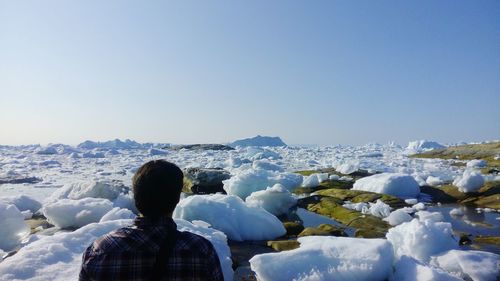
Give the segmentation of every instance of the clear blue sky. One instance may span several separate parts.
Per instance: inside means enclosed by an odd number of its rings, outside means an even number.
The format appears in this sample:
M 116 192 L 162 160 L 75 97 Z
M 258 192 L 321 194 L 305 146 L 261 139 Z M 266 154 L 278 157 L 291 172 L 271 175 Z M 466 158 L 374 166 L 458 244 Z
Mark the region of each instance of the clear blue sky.
M 426 138 L 446 142 L 500 139 L 500 1 L 425 0 L 421 1 L 68 1 L 0 1 L 0 144 L 18 144 L 58 142 L 75 144 L 87 139 L 99 140 L 130 138 L 139 141 L 182 143 L 223 142 L 259 134 L 281 136 L 287 143 L 348 144 L 395 141 L 404 144 L 410 140 Z

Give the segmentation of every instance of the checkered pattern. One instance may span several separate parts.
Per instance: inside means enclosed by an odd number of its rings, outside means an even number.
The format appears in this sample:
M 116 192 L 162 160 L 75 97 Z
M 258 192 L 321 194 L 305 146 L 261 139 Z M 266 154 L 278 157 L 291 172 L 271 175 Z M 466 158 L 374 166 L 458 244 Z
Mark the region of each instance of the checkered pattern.
M 80 281 L 100 280 L 127 280 L 143 281 L 151 279 L 152 270 L 158 254 L 160 246 L 165 240 L 165 236 L 168 231 L 176 228 L 175 222 L 168 217 L 155 222 L 143 217 L 139 217 L 134 221 L 134 225 L 116 230 L 98 239 L 84 252 L 82 266 L 79 278 Z M 219 259 L 211 243 L 204 238 L 193 233 L 177 231 L 177 239 L 172 253 L 169 257 L 167 267 L 168 276 L 164 276 L 163 280 L 224 280 Z

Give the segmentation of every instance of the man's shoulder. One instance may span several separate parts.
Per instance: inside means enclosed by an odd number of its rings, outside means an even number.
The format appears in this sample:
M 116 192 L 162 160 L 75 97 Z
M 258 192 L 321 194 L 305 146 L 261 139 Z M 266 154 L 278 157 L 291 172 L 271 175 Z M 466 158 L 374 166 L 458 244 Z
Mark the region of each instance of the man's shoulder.
M 141 243 L 144 239 L 142 238 L 140 233 L 132 226 L 127 226 L 122 228 L 115 230 L 96 239 L 93 243 L 89 248 L 95 253 L 110 252 L 114 252 L 118 251 L 129 250 L 130 248 L 139 247 Z
M 203 253 L 215 250 L 211 242 L 205 238 L 197 234 L 185 231 L 179 231 L 177 235 L 178 235 L 176 245 L 176 249 L 179 250 L 199 251 Z

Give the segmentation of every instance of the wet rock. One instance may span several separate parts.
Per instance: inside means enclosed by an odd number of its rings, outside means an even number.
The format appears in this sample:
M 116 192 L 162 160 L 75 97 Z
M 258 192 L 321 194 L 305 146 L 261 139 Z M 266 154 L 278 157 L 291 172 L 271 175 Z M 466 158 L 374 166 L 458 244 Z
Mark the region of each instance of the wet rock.
M 343 201 L 337 198 L 325 196 L 317 196 L 311 199 L 306 198 L 299 200 L 299 206 L 303 206 L 308 210 L 331 218 L 349 227 L 355 228 L 357 237 L 373 238 L 378 237 L 385 237 L 386 232 L 391 227 L 388 223 L 377 217 L 342 207 Z
M 287 236 L 296 236 L 304 230 L 304 226 L 301 223 L 297 222 L 284 222 L 283 224 L 287 232 Z
M 308 227 L 303 230 L 298 236 L 300 237 L 305 236 L 340 236 L 345 237 L 347 236 L 343 229 L 329 224 L 321 224 L 317 227 Z
M 450 203 L 459 203 L 477 206 L 477 207 L 490 208 L 500 210 L 500 181 L 493 181 L 489 182 L 486 182 L 482 188 L 477 192 L 465 193 L 460 192 L 457 187 L 450 185 L 444 185 L 439 187 L 421 186 L 421 192 L 431 195 L 433 202 Z
M 332 197 L 344 201 L 350 201 L 354 203 L 358 203 L 363 202 L 367 203 L 370 202 L 375 202 L 379 199 L 393 208 L 397 209 L 408 206 L 403 200 L 397 197 L 389 195 L 357 190 L 348 190 L 332 188 L 321 190 L 316 192 L 317 195 L 324 196 Z
M 475 243 L 486 244 L 500 245 L 500 236 L 477 236 L 474 240 Z
M 221 193 L 226 194 L 225 190 L 223 189 L 223 185 L 222 181 L 230 178 L 230 174 L 228 171 L 221 169 L 195 168 L 189 168 L 184 171 L 185 181 L 184 187 L 184 191 L 196 194 L 202 194 Z
M 269 241 L 267 242 L 267 246 L 272 248 L 276 251 L 284 251 L 291 250 L 299 248 L 300 244 L 298 241 L 294 240 L 282 240 L 278 241 Z

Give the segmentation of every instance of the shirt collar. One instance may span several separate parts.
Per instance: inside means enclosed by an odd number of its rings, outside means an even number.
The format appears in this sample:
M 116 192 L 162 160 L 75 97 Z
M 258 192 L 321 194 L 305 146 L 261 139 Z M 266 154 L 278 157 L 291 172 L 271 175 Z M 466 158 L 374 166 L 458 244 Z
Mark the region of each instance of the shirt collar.
M 135 218 L 134 223 L 137 227 L 142 228 L 156 227 L 161 226 L 176 229 L 176 225 L 172 218 L 168 217 L 162 217 L 155 220 L 152 219 L 148 217 L 144 217 L 140 216 L 140 217 Z

